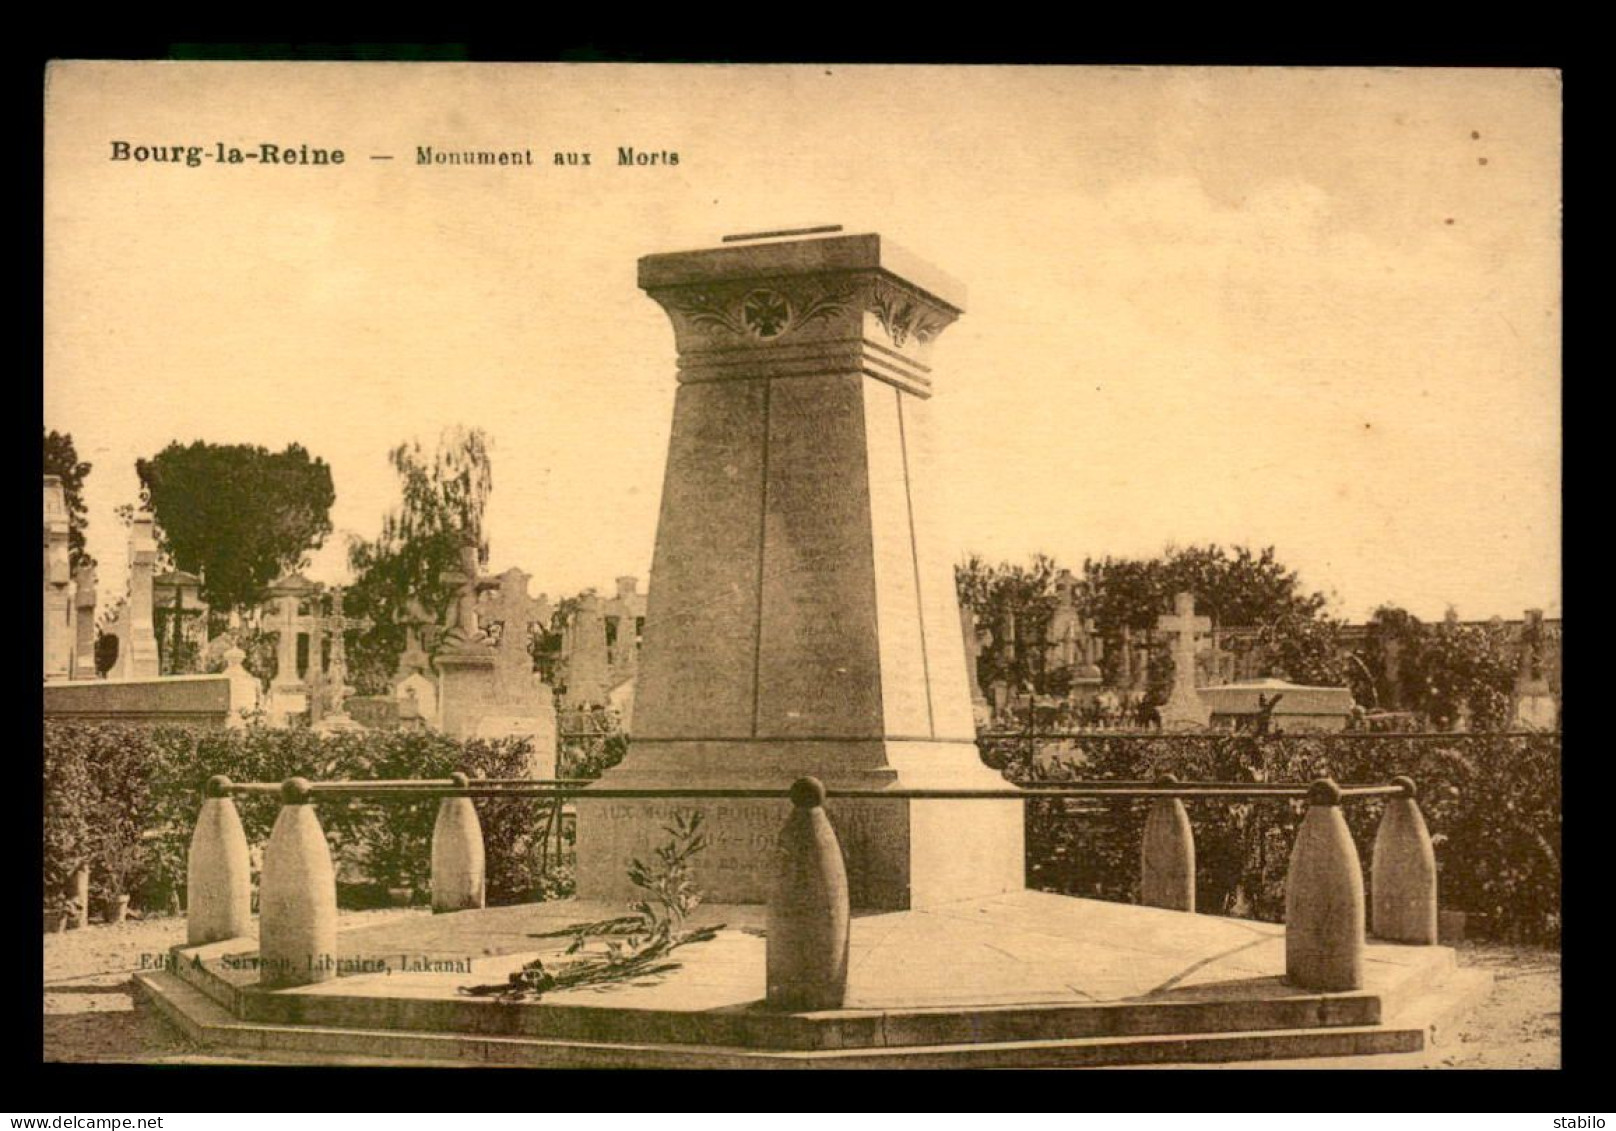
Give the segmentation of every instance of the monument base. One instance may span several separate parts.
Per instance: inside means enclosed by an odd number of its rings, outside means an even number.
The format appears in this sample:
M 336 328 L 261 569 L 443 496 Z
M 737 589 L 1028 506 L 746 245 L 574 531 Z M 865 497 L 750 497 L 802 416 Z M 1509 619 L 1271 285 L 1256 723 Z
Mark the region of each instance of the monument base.
M 1024 805 L 1023 801 L 831 799 L 826 807 L 847 863 L 850 902 L 857 909 L 902 911 L 1025 888 Z M 599 785 L 613 789 L 786 789 L 800 776 L 818 777 L 830 790 L 1005 789 L 1007 782 L 981 762 L 974 743 L 884 741 L 688 742 L 636 740 L 628 761 L 604 775 Z M 767 903 L 776 841 L 791 806 L 781 799 L 593 799 L 577 797 L 577 878 L 579 898 L 619 902 L 637 897 L 627 875 L 631 859 L 651 860 L 657 847 L 667 842 L 676 813 L 700 811 L 709 847 L 695 858 L 695 880 L 709 902 Z

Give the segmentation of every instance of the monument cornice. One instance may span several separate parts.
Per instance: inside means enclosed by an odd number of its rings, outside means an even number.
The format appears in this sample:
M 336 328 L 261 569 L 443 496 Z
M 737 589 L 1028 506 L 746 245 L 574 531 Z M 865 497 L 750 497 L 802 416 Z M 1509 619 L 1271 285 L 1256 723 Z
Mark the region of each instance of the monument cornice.
M 778 275 L 742 277 L 648 288 L 648 294 L 661 305 L 674 327 L 682 382 L 760 379 L 860 372 L 920 396 L 930 396 L 929 345 L 960 315 L 957 309 L 882 268 L 811 276 Z
M 723 247 L 647 255 L 638 260 L 638 283 L 647 292 L 665 287 L 794 276 L 827 276 L 842 272 L 875 271 L 902 281 L 957 316 L 965 310 L 965 288 L 957 280 L 875 233 L 738 244 Z

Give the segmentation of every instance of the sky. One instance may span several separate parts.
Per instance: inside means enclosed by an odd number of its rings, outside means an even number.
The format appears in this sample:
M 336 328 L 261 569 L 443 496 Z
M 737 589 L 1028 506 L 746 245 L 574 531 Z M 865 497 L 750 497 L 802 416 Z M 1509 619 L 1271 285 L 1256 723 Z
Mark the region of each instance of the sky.
M 1553 71 L 1393 69 L 63 63 L 47 75 L 44 427 L 70 433 L 92 470 L 85 492 L 103 594 L 122 590 L 126 537 L 113 509 L 139 497 L 134 464 L 175 440 L 305 446 L 333 469 L 335 532 L 307 572 L 340 583 L 348 537 L 373 537 L 399 496 L 388 449 L 454 425 L 484 428 L 492 441 L 491 572 L 519 564 L 551 598 L 649 571 L 675 388 L 672 330 L 635 283 L 638 256 L 717 244 L 721 235 L 827 223 L 882 234 L 965 284 L 966 314 L 933 347 L 943 492 L 956 553 L 1020 561 L 1042 551 L 1077 569 L 1085 556 L 1153 556 L 1170 544 L 1268 545 L 1342 616 L 1358 621 L 1388 601 L 1435 620 L 1451 605 L 1466 619 L 1561 611 L 1560 82 Z M 343 148 L 343 166 L 114 161 L 118 141 L 137 146 Z M 417 147 L 532 151 L 531 167 L 417 165 Z M 618 165 L 618 147 L 678 154 L 678 164 Z M 555 152 L 590 153 L 589 167 L 554 165 Z

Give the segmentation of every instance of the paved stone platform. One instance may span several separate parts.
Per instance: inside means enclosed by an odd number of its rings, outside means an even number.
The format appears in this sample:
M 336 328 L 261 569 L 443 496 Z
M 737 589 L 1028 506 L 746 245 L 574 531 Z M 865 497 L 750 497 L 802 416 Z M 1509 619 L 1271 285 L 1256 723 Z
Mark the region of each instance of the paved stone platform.
M 196 1038 L 216 1047 L 492 1063 L 699 1066 L 1066 1065 L 1182 1062 L 1419 1052 L 1426 1042 L 1425 1005 L 1442 1006 L 1458 972 L 1450 949 L 1369 943 L 1362 991 L 1321 995 L 1285 984 L 1283 926 L 1020 891 L 922 910 L 860 915 L 851 924 L 849 994 L 843 1010 L 785 1015 L 764 1008 L 765 910 L 754 905 L 702 907 L 692 924 L 722 927 L 715 939 L 676 950 L 678 970 L 644 982 L 552 992 L 539 1003 L 508 1004 L 460 994 L 463 985 L 498 983 L 533 957 L 559 956 L 574 938 L 565 928 L 622 915 L 622 906 L 567 901 L 388 921 L 342 933 L 339 963 L 353 972 L 319 985 L 268 992 L 257 990 L 251 938 L 176 950 L 173 972 L 142 977 L 146 991 Z
M 1284 985 L 1284 926 L 1023 891 L 930 909 L 855 916 L 852 920 L 847 1008 L 859 1010 L 991 1005 L 1235 999 L 1253 996 L 1321 996 Z M 282 995 L 454 998 L 463 984 L 501 981 L 534 957 L 562 953 L 572 936 L 534 937 L 625 914 L 622 906 L 565 901 L 407 919 L 346 932 L 341 937 L 341 958 L 387 964 L 388 972 L 350 975 Z M 545 995 L 549 1005 L 609 1005 L 619 1009 L 703 1010 L 749 1006 L 764 998 L 764 908 L 753 905 L 699 907 L 692 926 L 725 925 L 715 940 L 678 950 L 679 972 L 650 983 L 579 989 Z M 1371 943 L 1366 956 L 1366 991 L 1391 991 L 1433 961 L 1452 962 L 1451 950 Z M 472 973 L 406 970 L 408 964 L 468 962 Z M 251 984 L 257 977 L 244 970 L 238 984 Z

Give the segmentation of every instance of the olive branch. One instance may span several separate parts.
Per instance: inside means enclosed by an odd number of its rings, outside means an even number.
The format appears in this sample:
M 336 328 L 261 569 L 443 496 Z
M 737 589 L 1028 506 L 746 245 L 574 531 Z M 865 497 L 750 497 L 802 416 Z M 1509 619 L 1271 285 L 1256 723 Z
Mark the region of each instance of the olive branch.
M 703 899 L 694 881 L 692 860 L 707 847 L 701 811 L 676 811 L 673 824 L 664 828 L 670 841 L 657 848 L 650 863 L 634 858 L 629 865 L 628 878 L 644 894 L 630 905 L 634 915 L 573 925 L 532 936 L 540 938 L 573 937 L 561 958 L 535 959 L 510 975 L 508 982 L 460 987 L 458 993 L 511 1003 L 539 1000 L 546 993 L 583 986 L 605 986 L 625 983 L 642 984 L 677 970 L 680 964 L 667 958 L 677 948 L 715 938 L 723 924 L 688 931 L 686 921 Z

